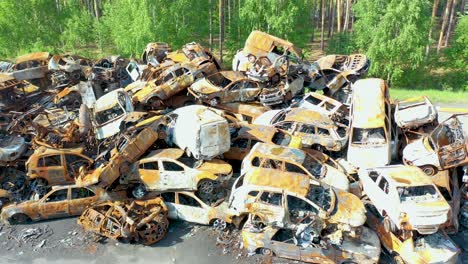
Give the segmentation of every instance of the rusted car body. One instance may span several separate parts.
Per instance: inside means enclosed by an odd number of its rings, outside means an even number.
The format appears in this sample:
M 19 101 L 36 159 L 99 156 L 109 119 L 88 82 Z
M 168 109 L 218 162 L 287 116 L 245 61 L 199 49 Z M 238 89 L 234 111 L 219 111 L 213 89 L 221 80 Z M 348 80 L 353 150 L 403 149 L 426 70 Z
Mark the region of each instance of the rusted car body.
M 90 70 L 86 71 L 85 75 L 88 80 L 91 81 L 92 86 L 97 98 L 101 97 L 102 95 L 120 88 L 124 88 L 132 81 L 126 70 L 127 65 L 130 61 L 128 59 L 122 58 L 119 56 L 109 56 L 109 57 L 100 59 L 95 62 L 92 66 Z
M 51 54 L 47 52 L 37 52 L 35 53 L 27 54 L 16 58 L 15 63 L 10 70 L 8 74 L 20 81 L 25 80 L 34 80 L 41 79 L 45 78 L 48 71 L 48 64 Z
M 0 210 L 6 205 L 13 202 L 20 202 L 26 200 L 30 198 L 30 189 L 28 184 L 26 180 L 26 175 L 23 171 L 11 166 L 9 167 L 0 167 Z
M 361 169 L 359 172 L 359 177 L 365 193 L 381 215 L 385 218 L 386 226 L 392 230 L 404 230 L 408 231 L 415 230 L 422 234 L 432 234 L 438 231 L 439 227 L 447 221 L 450 207 L 436 186 L 428 176 L 418 168 L 413 166 L 394 165 L 390 166 L 367 169 Z
M 141 198 L 145 195 L 147 191 L 197 191 L 204 195 L 211 195 L 218 191 L 219 186 L 226 186 L 233 173 L 231 165 L 221 160 L 215 159 L 208 161 L 200 161 L 188 157 L 184 157 L 184 151 L 180 149 L 170 148 L 153 151 L 144 158 L 134 164 L 127 175 L 122 175 L 118 181 L 122 184 L 136 184 L 137 186 L 132 193 L 136 198 Z
M 221 69 L 220 65 L 215 56 L 208 50 L 198 43 L 192 42 L 184 45 L 181 50 L 179 50 L 167 54 L 167 59 L 173 61 L 177 63 L 187 62 L 191 62 L 192 64 L 196 65 L 197 69 L 201 72 L 206 76 L 213 74 Z
M 288 173 L 305 175 L 314 180 L 320 181 L 335 188 L 347 191 L 349 190 L 349 182 L 347 176 L 341 171 L 335 167 L 323 162 L 322 155 L 318 156 L 314 156 L 315 152 L 306 152 L 299 149 L 295 148 L 264 143 L 257 143 L 246 156 L 242 162 L 241 171 L 241 175 L 248 173 L 261 175 L 263 173 L 288 174 Z
M 310 92 L 304 96 L 302 100 L 295 105 L 295 107 L 307 109 L 315 111 L 326 115 L 332 119 L 347 125 L 349 124 L 349 111 L 347 107 L 338 101 L 329 97 L 325 96 L 325 95 L 314 92 Z
M 156 79 L 146 82 L 140 90 L 140 87 L 131 86 L 137 88 L 132 90 L 132 102 L 144 105 L 148 105 L 152 108 L 157 109 L 161 107 L 163 101 L 168 99 L 172 96 L 186 89 L 201 75 L 195 66 L 190 63 L 185 63 L 181 64 L 176 64 L 165 69 Z
M 270 126 L 256 125 L 252 125 L 244 124 L 235 133 L 235 135 L 231 135 L 231 146 L 228 152 L 224 153 L 223 155 L 225 159 L 236 160 L 243 160 L 245 156 L 249 153 L 252 148 L 256 143 L 261 142 L 278 145 L 285 146 L 289 146 L 295 148 L 302 148 L 301 139 L 292 135 L 285 131 L 280 130 Z
M 340 244 L 344 235 L 359 237 L 362 226 L 366 219 L 364 205 L 356 196 L 320 183 L 303 174 L 291 173 L 269 173 L 265 170 L 260 174 L 253 170 L 241 176 L 235 181 L 229 200 L 229 206 L 234 216 L 240 216 L 250 213 L 253 221 L 259 226 L 272 224 L 278 227 L 297 230 L 301 224 L 311 224 L 314 234 L 326 236 L 333 244 Z
M 393 253 L 394 262 L 399 263 L 431 264 L 440 263 L 457 263 L 458 255 L 460 254 L 460 250 L 457 246 L 443 231 L 439 231 L 433 234 L 423 236 L 414 234 L 410 232 L 401 232 L 401 229 L 394 232 L 385 227 L 384 219 L 371 204 L 366 205 L 367 213 L 367 225 L 373 228 L 378 235 L 382 244 L 388 251 Z
M 407 145 L 403 150 L 403 163 L 420 167 L 427 175 L 435 175 L 438 171 L 465 165 L 468 164 L 468 139 L 465 137 L 462 125 L 458 117 L 461 114 L 456 114 L 441 122 L 429 135 L 425 135 Z
M 83 148 L 65 149 L 52 149 L 44 147 L 40 147 L 35 150 L 26 163 L 27 171 L 27 176 L 31 183 L 32 189 L 39 193 L 44 193 L 43 188 L 47 186 L 71 184 L 75 182 L 75 178 L 79 175 L 80 167 L 84 166 L 89 167 L 93 164 L 94 160 L 83 153 Z
M 303 94 L 304 88 L 304 77 L 299 76 L 292 78 L 288 78 L 282 81 L 273 87 L 265 88 L 263 89 L 261 94 L 259 95 L 259 99 L 261 103 L 267 106 L 280 104 L 288 102 L 298 95 Z
M 414 129 L 423 125 L 433 123 L 437 123 L 437 119 L 438 115 L 437 111 L 435 107 L 425 95 L 420 97 L 416 97 L 403 100 L 397 102 L 394 115 L 396 124 L 401 128 L 407 128 Z
M 340 151 L 346 146 L 348 139 L 348 129 L 345 125 L 333 121 L 327 116 L 315 111 L 299 108 L 290 108 L 292 109 L 272 110 L 267 112 L 256 118 L 253 124 L 266 125 L 272 125 L 277 128 L 282 129 L 289 132 L 295 136 L 301 137 L 303 146 L 307 147 L 324 148 L 330 151 Z
M 165 116 L 160 116 L 152 119 L 152 121 L 140 126 L 137 125 L 139 130 L 130 138 L 125 138 L 110 151 L 110 156 L 106 161 L 106 163 L 102 164 L 95 169 L 90 171 L 82 171 L 76 180 L 76 184 L 80 186 L 87 186 L 96 184 L 101 187 L 107 188 L 119 178 L 119 176 L 126 174 L 129 170 L 132 163 L 136 162 L 157 140 L 167 138 L 166 127 L 169 121 Z
M 34 103 L 42 95 L 38 87 L 24 80 L 20 81 L 11 76 L 4 74 L 0 74 L 0 111 L 20 111 L 25 110 L 29 103 Z
M 84 80 L 85 73 L 91 69 L 92 64 L 90 60 L 76 55 L 64 54 L 66 55 L 55 55 L 49 60 L 48 65 L 48 69 L 52 72 L 51 77 L 52 84 L 57 88 L 61 88 L 68 85 L 72 85 L 77 84 L 80 80 Z
M 329 55 L 322 57 L 316 61 L 321 71 L 334 70 L 342 71 L 351 70 L 356 71 L 360 75 L 366 74 L 369 69 L 370 65 L 370 61 L 365 54 L 352 54 L 350 55 Z
M 296 232 L 286 229 L 270 226 L 260 229 L 248 222 L 244 226 L 241 234 L 244 247 L 248 252 L 280 257 L 300 261 L 314 263 L 327 263 L 331 264 L 338 263 L 342 264 L 347 263 L 367 263 L 372 264 L 378 262 L 381 250 L 379 239 L 376 233 L 366 227 L 362 227 L 362 233 L 360 237 L 356 239 L 345 237 L 341 245 L 332 245 L 318 239 L 314 240 L 310 234 Z
M 163 239 L 167 232 L 169 224 L 167 217 L 167 207 L 161 198 L 149 199 L 151 200 L 139 201 L 113 202 L 107 201 L 94 204 L 85 210 L 78 220 L 78 224 L 86 230 L 108 238 L 125 240 L 133 242 L 141 243 L 145 245 L 151 245 Z
M 158 64 L 163 62 L 166 57 L 168 53 L 172 51 L 172 49 L 169 44 L 168 44 L 164 42 L 150 42 L 152 43 L 148 43 L 143 52 L 141 56 L 142 60 L 144 64 L 158 65 Z
M 172 121 L 168 127 L 170 138 L 168 144 L 174 144 L 185 151 L 188 155 L 198 159 L 209 160 L 228 151 L 230 147 L 230 137 L 229 128 L 227 120 L 211 108 L 199 105 L 192 105 L 179 108 L 168 114 Z
M 462 192 L 458 180 L 459 173 L 455 170 L 445 170 L 439 172 L 435 175 L 431 177 L 432 180 L 450 206 L 450 210 L 448 216 L 448 220 L 441 227 L 443 231 L 449 234 L 453 234 L 459 232 L 459 221 L 458 217 L 461 210 Z
M 221 109 L 236 117 L 238 121 L 242 122 L 246 122 L 250 124 L 258 117 L 262 114 L 270 110 L 270 108 L 263 106 L 259 104 L 251 103 L 248 104 L 244 103 L 229 103 L 225 104 L 218 104 L 215 108 Z
M 244 102 L 255 101 L 262 90 L 262 86 L 256 82 L 248 79 L 245 75 L 240 72 L 232 71 L 222 71 L 224 72 L 219 72 L 201 79 L 196 82 L 189 88 L 189 92 L 196 98 L 204 102 L 215 106 L 221 103 Z
M 161 195 L 168 209 L 168 218 L 170 219 L 186 221 L 203 225 L 212 225 L 215 229 L 223 230 L 228 226 L 226 225 L 234 222 L 231 216 L 226 202 L 222 199 L 217 202 L 217 203 L 210 205 L 205 202 L 192 192 L 163 192 Z
M 60 186 L 54 187 L 39 200 L 29 200 L 24 202 L 7 205 L 2 209 L 1 218 L 13 224 L 20 224 L 29 221 L 38 221 L 42 220 L 67 217 L 81 215 L 85 208 L 97 202 L 112 200 L 116 200 L 125 199 L 125 191 L 117 192 L 108 192 L 103 189 L 94 186 L 86 187 L 80 187 L 73 185 L 69 185 L 67 186 Z
M 391 123 L 391 108 L 388 93 L 388 88 L 384 80 L 375 78 L 358 80 L 353 86 L 353 99 L 350 111 L 350 132 L 347 156 L 348 161 L 358 168 L 382 166 L 390 164 L 392 157 L 392 153 L 395 153 L 396 144 L 391 140 L 395 138 Z

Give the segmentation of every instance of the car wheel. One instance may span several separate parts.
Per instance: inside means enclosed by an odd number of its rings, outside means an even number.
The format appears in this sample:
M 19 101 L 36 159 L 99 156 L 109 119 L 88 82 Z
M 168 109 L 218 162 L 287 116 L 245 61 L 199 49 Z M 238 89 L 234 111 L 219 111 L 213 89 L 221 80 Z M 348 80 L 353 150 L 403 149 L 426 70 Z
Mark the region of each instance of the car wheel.
M 259 254 L 265 255 L 268 256 L 273 256 L 273 253 L 271 249 L 265 248 L 259 248 L 258 250 Z
M 383 220 L 384 229 L 387 233 L 392 232 L 391 221 L 389 217 L 387 216 L 385 216 Z
M 420 167 L 424 173 L 425 173 L 429 176 L 432 176 L 436 174 L 437 172 L 437 168 L 433 167 L 435 166 L 429 165 L 425 165 Z
M 198 185 L 198 191 L 204 194 L 211 194 L 214 192 L 215 186 L 215 182 L 212 180 L 208 179 L 204 179 L 200 181 Z
M 132 190 L 132 196 L 136 198 L 137 199 L 141 199 L 145 196 L 147 192 L 146 187 L 142 184 L 137 184 Z
M 214 219 L 212 223 L 213 228 L 216 230 L 223 231 L 227 228 L 227 224 L 226 221 L 225 221 L 221 219 Z
M 30 222 L 31 220 L 27 215 L 20 213 L 16 213 L 18 214 L 15 214 L 8 219 L 9 223 L 13 225 L 16 224 L 24 224 Z
M 220 101 L 220 98 L 216 97 L 210 100 L 210 105 L 214 107 L 218 105 Z

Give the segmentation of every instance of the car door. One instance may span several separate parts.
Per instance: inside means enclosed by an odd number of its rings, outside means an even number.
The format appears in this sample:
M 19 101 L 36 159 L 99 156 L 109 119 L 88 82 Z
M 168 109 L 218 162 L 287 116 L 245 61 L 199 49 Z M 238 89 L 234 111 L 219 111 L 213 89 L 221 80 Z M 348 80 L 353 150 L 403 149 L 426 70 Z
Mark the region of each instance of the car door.
M 259 94 L 261 90 L 259 87 L 258 83 L 251 81 L 243 81 L 241 89 L 241 101 L 243 102 L 252 101 L 256 99 L 256 98 Z
M 208 208 L 205 208 L 206 205 L 201 202 L 201 201 L 194 196 L 183 193 L 176 193 L 178 201 L 176 205 L 175 204 L 178 219 L 190 222 L 201 224 L 209 224 L 210 218 L 209 220 Z
M 160 179 L 159 190 L 190 190 L 195 191 L 197 187 L 195 181 L 196 181 L 195 176 L 192 170 L 186 167 L 182 164 L 174 160 L 170 160 L 162 160 L 162 170 L 160 170 Z
M 222 101 L 225 103 L 232 102 L 241 101 L 241 93 L 242 83 L 240 80 L 229 85 L 225 90 Z
M 48 180 L 49 185 L 59 185 L 68 183 L 69 179 L 66 172 L 65 168 L 62 164 L 62 158 L 60 154 L 51 155 L 43 156 L 38 160 L 37 174 Z
M 177 212 L 177 206 L 175 197 L 176 193 L 174 192 L 164 192 L 166 193 L 162 193 L 161 196 L 162 197 L 164 202 L 168 209 L 168 217 L 171 219 L 178 219 Z
M 275 222 L 281 226 L 284 222 L 285 214 L 285 210 L 283 204 L 283 197 L 282 193 L 269 191 L 263 191 L 259 196 L 258 194 L 256 201 L 250 205 L 250 213 L 253 213 L 258 216 L 266 223 L 271 223 Z
M 81 215 L 86 208 L 88 206 L 96 202 L 99 198 L 96 193 L 92 190 L 88 188 L 84 187 L 72 187 L 71 190 L 71 197 L 69 201 L 69 209 L 70 215 Z
M 41 219 L 51 219 L 56 218 L 65 217 L 69 216 L 69 187 L 63 188 L 53 190 L 48 193 L 39 201 L 38 210 L 39 214 L 41 215 Z
M 245 138 L 238 138 L 231 141 L 231 146 L 229 151 L 223 154 L 226 159 L 238 160 L 242 160 L 248 153 L 250 151 L 249 144 L 249 140 Z
M 143 163 L 139 163 L 137 172 L 139 181 L 144 184 L 147 188 L 151 190 L 155 190 L 159 188 L 160 182 L 160 165 L 158 160 L 155 160 L 146 162 Z

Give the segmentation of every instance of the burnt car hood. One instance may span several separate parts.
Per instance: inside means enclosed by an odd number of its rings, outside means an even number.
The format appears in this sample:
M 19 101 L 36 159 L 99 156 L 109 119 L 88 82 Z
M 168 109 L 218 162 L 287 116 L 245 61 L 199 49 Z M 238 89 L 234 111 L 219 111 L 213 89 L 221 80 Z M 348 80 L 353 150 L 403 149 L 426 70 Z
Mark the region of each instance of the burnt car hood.
M 221 160 L 215 159 L 214 159 L 210 161 L 204 161 L 202 165 L 198 168 L 199 170 L 213 173 L 218 174 L 229 174 L 233 171 L 231 165 Z
M 193 91 L 200 94 L 209 94 L 218 92 L 222 89 L 212 84 L 206 79 L 204 78 L 192 84 L 191 89 Z
M 361 226 L 365 223 L 366 219 L 366 211 L 364 205 L 360 199 L 356 196 L 350 193 L 336 189 L 334 189 L 337 198 L 334 213 L 330 217 L 330 222 L 337 223 L 343 223 L 348 224 L 353 227 L 357 227 Z

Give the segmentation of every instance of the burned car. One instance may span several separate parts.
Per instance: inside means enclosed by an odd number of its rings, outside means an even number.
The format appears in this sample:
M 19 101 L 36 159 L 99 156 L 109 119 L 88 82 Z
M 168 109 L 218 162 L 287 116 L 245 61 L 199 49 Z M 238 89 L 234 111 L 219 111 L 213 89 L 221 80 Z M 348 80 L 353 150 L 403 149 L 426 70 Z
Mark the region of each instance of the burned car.
M 148 43 L 143 52 L 141 56 L 141 58 L 144 64 L 158 65 L 164 61 L 168 53 L 172 51 L 172 48 L 167 43 L 163 42 L 150 42 L 152 43 Z
M 232 71 L 222 71 L 206 77 L 196 82 L 189 88 L 189 92 L 196 98 L 213 106 L 223 103 L 242 102 L 255 101 L 262 90 L 262 86 L 256 82 L 248 79 L 245 75 L 240 72 Z
M 347 192 L 335 189 L 327 185 L 311 179 L 306 175 L 294 173 L 265 173 L 259 174 L 252 171 L 239 177 L 234 184 L 229 199 L 229 206 L 232 211 L 233 215 L 240 216 L 250 213 L 253 222 L 258 226 L 264 226 L 273 225 L 277 227 L 296 230 L 303 224 L 311 224 L 313 234 L 328 238 L 333 244 L 341 244 L 344 235 L 359 237 L 361 229 L 366 219 L 364 206 L 359 198 Z
M 214 159 L 210 161 L 199 161 L 195 159 L 184 156 L 184 151 L 180 149 L 170 148 L 152 151 L 149 155 L 135 163 L 128 174 L 121 176 L 119 180 L 120 184 L 135 184 L 132 194 L 137 198 L 141 198 L 149 191 L 157 191 L 161 192 L 166 191 L 196 191 L 205 197 L 210 196 L 215 196 L 221 191 L 221 187 L 226 185 L 232 175 L 232 166 L 221 160 Z
M 125 88 L 130 82 L 131 84 L 131 79 L 126 70 L 127 65 L 129 62 L 129 60 L 118 56 L 109 56 L 109 57 L 100 59 L 95 62 L 92 66 L 90 70 L 86 72 L 86 78 L 90 81 L 98 99 L 102 95 L 112 91 L 121 88 Z
M 26 110 L 26 107 L 31 106 L 27 104 L 31 104 L 36 103 L 41 96 L 41 91 L 39 91 L 39 87 L 32 84 L 24 80 L 20 81 L 8 75 L 4 74 L 0 74 L 0 110 L 5 112 L 8 111 L 19 111 Z
M 438 115 L 437 111 L 435 107 L 425 95 L 421 97 L 417 97 L 411 98 L 404 100 L 398 101 L 395 108 L 395 121 L 397 125 L 401 128 L 407 128 L 414 129 L 423 125 L 434 123 L 437 123 L 437 119 Z
M 89 70 L 92 65 L 91 61 L 83 57 L 75 55 L 64 54 L 66 55 L 53 55 L 48 64 L 48 68 L 51 72 L 51 79 L 52 85 L 56 88 L 62 88 L 66 86 L 71 85 L 77 84 L 81 80 L 85 80 L 85 72 Z
M 447 221 L 447 217 L 450 207 L 440 192 L 437 187 L 427 175 L 417 167 L 411 166 L 396 165 L 392 166 L 364 169 L 359 170 L 359 177 L 364 191 L 377 210 L 384 218 L 384 223 L 387 231 L 406 230 L 408 231 L 415 230 L 422 234 L 432 234 L 438 231 L 439 227 Z
M 48 64 L 51 54 L 47 52 L 38 52 L 34 53 L 28 54 L 16 58 L 15 63 L 9 70 L 8 74 L 16 79 L 20 81 L 27 80 L 36 83 L 37 81 L 43 84 L 47 83 L 46 82 L 46 76 L 48 72 Z
M 238 223 L 234 223 L 229 212 L 227 204 L 222 198 L 215 203 L 210 205 L 206 203 L 193 192 L 163 192 L 161 195 L 168 209 L 168 218 L 171 219 L 186 221 L 203 225 L 210 225 L 219 230 L 225 230 L 228 224 L 240 224 Z
M 403 150 L 403 162 L 408 165 L 412 165 L 420 167 L 427 175 L 435 175 L 438 171 L 447 169 L 468 164 L 468 141 L 464 134 L 463 127 L 457 115 L 453 115 L 441 123 L 429 134 L 423 136 L 407 145 Z
M 283 81 L 281 81 L 273 87 L 264 88 L 259 96 L 259 99 L 262 104 L 268 106 L 272 105 L 276 105 L 289 102 L 295 97 L 303 93 L 304 89 L 304 79 L 300 76 L 292 78 L 287 78 Z
M 192 156 L 197 159 L 209 160 L 228 151 L 230 147 L 230 137 L 229 128 L 227 120 L 220 115 L 216 110 L 204 106 L 196 105 L 192 105 L 179 108 L 168 114 L 168 117 L 172 119 L 171 123 L 168 126 L 169 144 L 174 144 L 186 152 L 188 156 Z
M 253 146 L 251 150 L 243 160 L 241 168 L 241 175 L 248 173 L 257 175 L 268 174 L 297 174 L 306 175 L 310 178 L 327 184 L 338 189 L 349 191 L 349 182 L 347 176 L 339 169 L 334 166 L 324 162 L 322 155 L 314 155 L 318 152 L 306 152 L 299 149 L 276 145 L 263 143 L 258 143 Z
M 167 218 L 167 208 L 161 198 L 139 201 L 128 201 L 124 202 L 118 201 L 115 202 L 107 201 L 96 203 L 86 209 L 79 218 L 77 222 L 86 230 L 101 236 L 113 239 L 141 243 L 145 245 L 151 245 L 163 239 L 168 230 L 169 222 Z
M 262 105 L 254 103 L 228 103 L 226 104 L 220 104 L 215 107 L 218 109 L 222 109 L 226 113 L 230 115 L 235 117 L 239 122 L 246 122 L 250 124 L 258 117 L 271 109 Z
M 242 236 L 243 246 L 248 252 L 261 254 L 269 256 L 275 256 L 293 260 L 314 263 L 338 263 L 342 264 L 347 263 L 367 263 L 372 264 L 378 262 L 381 250 L 379 238 L 375 232 L 366 227 L 362 227 L 362 232 L 360 237 L 356 239 L 347 237 L 344 238 L 342 244 L 338 245 L 331 244 L 310 233 L 308 227 L 303 230 L 294 232 L 292 230 L 271 226 L 267 226 L 263 228 L 258 228 L 250 222 L 246 222 L 242 230 Z
M 187 62 L 191 62 L 192 64 L 196 65 L 197 69 L 201 72 L 206 76 L 211 75 L 217 72 L 221 69 L 220 65 L 216 58 L 212 53 L 197 42 L 191 42 L 184 45 L 181 50 L 179 50 L 167 54 L 167 60 L 171 60 L 177 63 Z
M 242 160 L 250 151 L 256 143 L 261 142 L 278 145 L 285 146 L 289 146 L 295 148 L 302 148 L 301 139 L 288 133 L 288 132 L 280 130 L 270 126 L 256 125 L 248 125 L 246 124 L 241 127 L 232 135 L 231 146 L 228 152 L 223 154 L 224 158 L 232 160 Z
M 40 194 L 44 194 L 47 186 L 73 184 L 80 171 L 81 167 L 89 168 L 94 162 L 94 160 L 83 153 L 83 148 L 65 149 L 53 149 L 39 146 L 29 158 L 26 164 L 28 181 L 31 181 L 31 189 Z
M 272 110 L 267 112 L 256 118 L 253 124 L 266 125 L 272 125 L 277 128 L 287 131 L 293 135 L 301 138 L 303 146 L 321 149 L 325 149 L 329 151 L 340 151 L 346 146 L 348 139 L 348 129 L 346 125 L 335 122 L 327 116 L 315 111 L 299 108 L 290 108 L 292 109 Z
M 342 123 L 349 126 L 349 111 L 347 107 L 338 101 L 329 97 L 325 96 L 325 95 L 314 92 L 310 92 L 303 97 L 301 101 L 294 105 L 294 107 L 302 108 L 312 110 L 326 115 L 332 119 Z
M 132 86 L 133 90 L 129 90 L 132 92 L 132 98 L 133 102 L 154 109 L 158 109 L 164 106 L 164 101 L 167 100 L 174 95 L 183 91 L 193 83 L 196 79 L 201 77 L 202 75 L 192 63 L 186 63 L 182 64 L 176 64 L 165 69 L 156 79 L 148 81 L 144 84 L 142 83 L 143 88 Z
M 125 197 L 125 191 L 112 193 L 100 188 L 94 186 L 86 187 L 80 187 L 72 185 L 67 186 L 59 186 L 55 187 L 38 200 L 31 200 L 5 206 L 2 210 L 1 214 L 1 218 L 7 221 L 11 224 L 23 224 L 30 221 L 38 221 L 42 220 L 75 216 L 82 214 L 86 207 L 100 201 L 124 199 Z

